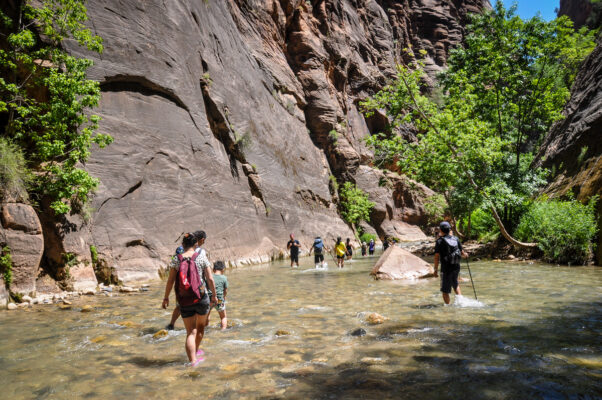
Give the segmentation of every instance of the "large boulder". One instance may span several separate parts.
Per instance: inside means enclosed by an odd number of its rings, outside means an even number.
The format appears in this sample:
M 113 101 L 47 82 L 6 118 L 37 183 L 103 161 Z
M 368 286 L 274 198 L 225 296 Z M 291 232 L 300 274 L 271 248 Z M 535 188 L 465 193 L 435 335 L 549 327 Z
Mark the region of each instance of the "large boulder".
M 31 206 L 20 203 L 6 203 L 1 205 L 1 216 L 0 245 L 9 247 L 12 260 L 12 282 L 9 289 L 13 292 L 28 295 L 36 290 L 36 279 L 38 270 L 44 249 L 44 239 L 42 233 L 42 227 L 35 211 Z
M 9 301 L 9 294 L 7 290 L 6 291 L 5 283 L 2 277 L 0 277 L 0 308 L 5 308 L 7 305 Z
M 383 253 L 374 267 L 370 274 L 376 279 L 389 280 L 414 280 L 430 276 L 433 272 L 433 266 L 422 259 L 403 249 L 397 246 L 392 246 Z

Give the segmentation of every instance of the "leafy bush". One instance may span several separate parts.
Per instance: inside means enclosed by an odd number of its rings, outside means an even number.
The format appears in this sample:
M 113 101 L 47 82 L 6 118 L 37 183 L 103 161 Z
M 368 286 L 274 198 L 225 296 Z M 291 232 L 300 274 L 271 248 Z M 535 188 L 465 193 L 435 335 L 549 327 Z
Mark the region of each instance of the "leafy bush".
M 424 202 L 424 206 L 428 223 L 430 225 L 434 224 L 440 221 L 444 218 L 447 207 L 447 203 L 444 196 L 439 194 L 435 194 L 426 198 Z
M 90 246 L 91 260 L 93 265 L 94 263 L 94 265 L 98 263 L 98 252 L 96 246 L 92 245 Z
M 479 208 L 470 213 L 470 225 L 468 218 L 464 218 L 461 222 L 462 230 L 472 239 L 476 239 L 482 242 L 489 242 L 495 240 L 499 234 L 499 229 L 490 211 L 480 208 Z
M 374 206 L 374 203 L 368 200 L 368 195 L 363 191 L 350 182 L 345 182 L 343 186 L 340 188 L 341 208 L 341 214 L 348 223 L 356 224 L 363 220 L 368 222 L 370 213 Z
M 27 191 L 27 187 L 30 180 L 30 175 L 26 165 L 26 161 L 20 148 L 11 142 L 3 138 L 0 138 L 0 198 L 4 200 L 9 200 L 18 201 L 28 199 Z
M 369 242 L 371 239 L 375 241 L 377 240 L 377 236 L 373 234 L 367 233 L 362 233 L 359 238 L 361 242 L 369 243 Z
M 522 217 L 516 231 L 516 235 L 522 240 L 534 240 L 538 242 L 540 248 L 544 253 L 544 257 L 547 261 L 568 264 L 584 264 L 590 256 L 593 246 L 592 241 L 596 234 L 597 230 L 595 214 L 595 205 L 599 196 L 595 196 L 585 205 L 575 200 L 562 201 L 545 199 L 534 202 Z

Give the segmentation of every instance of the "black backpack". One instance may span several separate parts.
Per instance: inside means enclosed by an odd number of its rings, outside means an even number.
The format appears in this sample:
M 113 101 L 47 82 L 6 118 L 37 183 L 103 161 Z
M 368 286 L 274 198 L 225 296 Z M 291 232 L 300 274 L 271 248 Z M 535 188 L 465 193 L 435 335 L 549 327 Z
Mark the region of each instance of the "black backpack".
M 443 240 L 447 246 L 448 251 L 446 255 L 443 259 L 447 264 L 452 265 L 459 265 L 461 261 L 461 251 L 459 247 L 459 243 L 458 239 L 454 236 L 443 236 Z

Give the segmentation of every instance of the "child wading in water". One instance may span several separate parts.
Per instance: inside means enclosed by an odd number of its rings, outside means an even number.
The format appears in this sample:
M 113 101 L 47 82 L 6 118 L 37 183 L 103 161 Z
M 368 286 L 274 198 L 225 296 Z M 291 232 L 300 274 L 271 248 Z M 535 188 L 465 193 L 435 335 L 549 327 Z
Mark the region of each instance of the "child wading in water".
M 337 260 L 337 264 L 339 268 L 343 268 L 344 264 L 345 257 L 347 253 L 347 248 L 344 242 L 342 242 L 341 237 L 338 237 L 335 246 L 335 251 Z
M 214 273 L 213 277 L 215 284 L 215 288 L 217 296 L 217 304 L 212 307 L 216 309 L 219 314 L 221 321 L 221 330 L 225 330 L 227 327 L 226 302 L 227 291 L 228 287 L 228 282 L 227 278 L 224 274 L 225 269 L 225 265 L 223 261 L 218 261 L 214 263 L 213 271 Z M 209 322 L 209 315 L 208 320 Z

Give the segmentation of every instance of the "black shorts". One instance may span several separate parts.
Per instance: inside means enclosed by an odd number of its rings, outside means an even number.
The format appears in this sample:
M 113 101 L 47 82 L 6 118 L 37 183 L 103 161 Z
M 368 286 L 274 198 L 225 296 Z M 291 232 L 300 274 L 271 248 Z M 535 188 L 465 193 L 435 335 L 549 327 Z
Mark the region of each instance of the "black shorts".
M 179 306 L 182 318 L 187 318 L 195 316 L 196 314 L 200 315 L 204 315 L 208 314 L 209 310 L 210 301 L 209 300 L 209 295 L 205 294 L 199 303 L 194 304 L 189 306 Z
M 451 293 L 451 289 L 457 289 L 458 285 L 458 279 L 460 268 L 452 270 L 445 272 L 441 271 L 441 292 L 446 293 Z
M 344 259 L 345 257 L 345 255 L 340 256 L 338 255 L 337 254 L 337 259 Z
M 315 254 L 314 257 L 314 263 L 316 264 L 320 263 L 324 261 L 324 255 L 322 254 Z
M 373 255 L 374 254 L 374 250 L 369 250 L 369 255 Z
M 292 254 L 290 255 L 291 263 L 297 263 L 298 265 L 299 261 L 299 255 L 297 254 Z
M 352 251 L 351 249 L 347 251 L 347 254 L 350 258 L 353 254 L 353 249 Z

